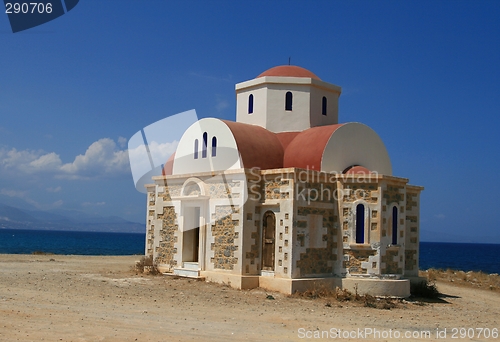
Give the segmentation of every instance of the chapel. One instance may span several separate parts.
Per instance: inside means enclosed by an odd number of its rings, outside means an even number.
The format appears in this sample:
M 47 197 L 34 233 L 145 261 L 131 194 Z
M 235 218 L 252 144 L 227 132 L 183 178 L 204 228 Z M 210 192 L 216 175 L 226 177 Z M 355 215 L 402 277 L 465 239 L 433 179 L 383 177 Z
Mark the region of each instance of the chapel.
M 359 122 L 339 122 L 338 103 L 342 91 L 339 86 L 321 80 L 316 74 L 299 66 L 283 65 L 266 70 L 253 79 L 236 84 L 236 121 L 207 118 L 200 119 L 184 132 L 175 152 L 165 164 L 162 175 L 154 177 L 147 186 L 147 212 L 146 255 L 153 257 L 158 268 L 165 273 L 223 283 L 242 289 L 259 287 L 289 294 L 323 286 L 331 288 L 338 287 L 372 295 L 406 297 L 410 295 L 410 282 L 418 280 L 419 242 L 419 208 L 421 187 L 408 184 L 408 179 L 392 175 L 391 161 L 384 143 L 373 129 Z

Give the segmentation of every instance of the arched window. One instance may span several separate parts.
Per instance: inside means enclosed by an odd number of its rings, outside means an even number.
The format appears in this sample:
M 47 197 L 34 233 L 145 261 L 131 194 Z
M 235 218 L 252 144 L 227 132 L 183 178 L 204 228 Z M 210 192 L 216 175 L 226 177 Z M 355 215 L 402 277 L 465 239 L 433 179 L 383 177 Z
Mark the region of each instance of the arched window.
M 206 158 L 207 156 L 207 144 L 208 136 L 207 132 L 204 132 L 203 135 L 203 139 L 202 154 L 202 158 Z
M 292 111 L 292 104 L 293 96 L 291 92 L 287 92 L 286 94 L 285 101 L 285 110 L 288 111 Z
M 362 204 L 358 204 L 356 207 L 356 243 L 364 243 L 365 220 L 365 206 Z
M 324 97 L 322 99 L 322 115 L 327 115 L 327 99 L 328 98 Z
M 198 139 L 195 139 L 194 144 L 194 159 L 198 159 L 198 157 L 199 143 Z
M 392 218 L 392 244 L 395 245 L 397 244 L 398 236 L 398 210 L 396 206 L 393 207 Z
M 253 112 L 253 106 L 254 98 L 253 94 L 251 94 L 249 95 L 248 106 L 248 114 L 252 114 Z
M 214 136 L 212 139 L 212 150 L 211 154 L 213 158 L 214 157 L 216 156 L 217 142 L 217 138 Z

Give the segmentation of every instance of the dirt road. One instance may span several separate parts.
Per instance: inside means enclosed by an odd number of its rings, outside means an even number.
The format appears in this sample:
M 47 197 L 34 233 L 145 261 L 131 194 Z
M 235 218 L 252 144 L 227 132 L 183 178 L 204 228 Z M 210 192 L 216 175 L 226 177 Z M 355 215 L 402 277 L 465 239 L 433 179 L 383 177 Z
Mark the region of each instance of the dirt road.
M 401 303 L 395 308 L 384 310 L 365 307 L 360 303 L 340 302 L 324 299 L 310 299 L 291 297 L 258 289 L 246 292 L 219 285 L 174 277 L 137 275 L 131 268 L 139 256 L 115 257 L 8 255 L 0 255 L 0 341 L 271 341 L 319 340 L 315 337 L 357 340 L 374 337 L 378 340 L 435 340 L 437 332 L 451 340 L 455 328 L 473 328 L 467 333 L 476 340 L 499 340 L 500 318 L 500 295 L 496 292 L 459 287 L 438 283 L 438 289 L 447 296 L 436 303 Z M 430 338 L 417 338 L 429 331 Z M 481 328 L 487 329 L 478 337 Z M 454 335 L 460 338 L 460 329 Z M 484 336 L 489 331 L 490 339 Z M 494 339 L 494 328 L 498 333 Z

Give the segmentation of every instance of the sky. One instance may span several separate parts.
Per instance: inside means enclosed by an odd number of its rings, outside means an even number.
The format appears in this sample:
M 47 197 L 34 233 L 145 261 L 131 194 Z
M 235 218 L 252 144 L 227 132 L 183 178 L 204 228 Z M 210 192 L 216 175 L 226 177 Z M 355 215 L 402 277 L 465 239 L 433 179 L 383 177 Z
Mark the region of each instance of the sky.
M 135 222 L 145 222 L 147 198 L 135 189 L 130 170 L 127 149 L 128 140 L 144 127 L 175 114 L 194 109 L 198 116 L 235 120 L 235 84 L 251 79 L 273 66 L 291 63 L 309 69 L 323 80 L 343 87 L 339 102 L 339 122 L 362 122 L 374 129 L 385 143 L 391 158 L 394 175 L 410 179 L 410 183 L 426 187 L 421 196 L 421 230 L 436 233 L 500 243 L 500 233 L 495 217 L 500 186 L 495 176 L 500 167 L 500 138 L 498 132 L 500 118 L 500 1 L 241 1 L 80 0 L 79 4 L 68 13 L 50 22 L 22 32 L 12 33 L 6 14 L 0 14 L 0 203 L 39 210 L 72 209 L 103 215 L 116 215 Z

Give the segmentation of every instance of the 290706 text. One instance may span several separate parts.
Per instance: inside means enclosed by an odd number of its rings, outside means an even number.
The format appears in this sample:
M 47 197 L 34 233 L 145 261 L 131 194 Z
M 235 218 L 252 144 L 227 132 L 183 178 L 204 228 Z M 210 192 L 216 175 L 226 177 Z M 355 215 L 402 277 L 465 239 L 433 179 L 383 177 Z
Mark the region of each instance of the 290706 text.
M 46 3 L 48 4 L 32 2 L 30 3 L 5 3 L 6 9 L 5 13 L 10 14 L 15 13 L 13 14 L 23 13 L 21 14 L 36 13 L 41 14 L 45 13 L 49 14 L 52 13 L 52 3 Z

